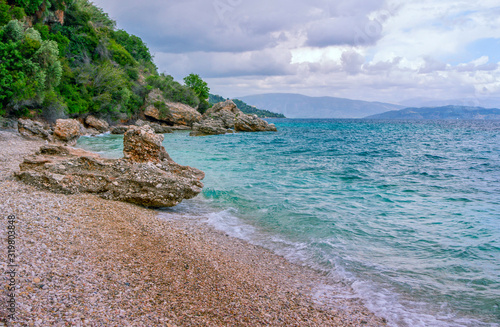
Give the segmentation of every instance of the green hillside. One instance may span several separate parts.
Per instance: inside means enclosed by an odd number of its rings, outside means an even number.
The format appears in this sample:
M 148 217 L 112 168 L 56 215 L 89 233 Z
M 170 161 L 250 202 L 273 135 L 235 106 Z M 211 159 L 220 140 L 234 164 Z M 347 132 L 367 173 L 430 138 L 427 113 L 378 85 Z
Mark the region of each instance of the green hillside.
M 61 117 L 77 117 L 91 113 L 109 120 L 127 120 L 137 116 L 150 90 L 159 87 L 166 99 L 181 102 L 196 108 L 200 102 L 199 96 L 190 88 L 175 81 L 172 76 L 158 73 L 150 52 L 145 43 L 138 37 L 117 29 L 114 21 L 105 13 L 87 0 L 0 0 L 0 116 L 19 117 L 39 117 L 51 121 Z
M 242 112 L 246 114 L 254 114 L 261 118 L 287 118 L 282 114 L 276 113 L 266 110 L 258 109 L 255 107 L 249 105 L 241 100 L 237 99 L 232 99 L 233 101 Z M 209 94 L 209 103 L 212 105 L 216 104 L 216 103 L 228 100 L 219 95 Z

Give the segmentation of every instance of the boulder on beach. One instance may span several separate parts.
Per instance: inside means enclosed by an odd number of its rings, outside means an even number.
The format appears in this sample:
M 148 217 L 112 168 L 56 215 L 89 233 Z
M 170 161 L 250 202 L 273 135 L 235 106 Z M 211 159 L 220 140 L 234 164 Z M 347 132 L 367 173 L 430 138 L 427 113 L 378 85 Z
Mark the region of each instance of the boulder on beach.
M 55 142 L 62 143 L 69 145 L 75 145 L 78 139 L 83 133 L 83 127 L 81 123 L 74 119 L 57 119 L 55 125 L 53 134 Z
M 150 126 L 137 127 L 133 126 L 124 134 L 124 151 L 125 157 L 121 159 L 105 159 L 94 153 L 61 145 L 45 145 L 34 155 L 27 157 L 20 166 L 20 172 L 15 174 L 17 178 L 28 184 L 57 193 L 71 194 L 78 193 L 91 193 L 106 199 L 123 201 L 151 207 L 169 207 L 177 205 L 184 199 L 192 198 L 201 192 L 203 185 L 201 181 L 204 177 L 204 173 L 198 169 L 187 166 L 182 166 L 171 160 L 162 144 L 163 135 L 155 134 Z

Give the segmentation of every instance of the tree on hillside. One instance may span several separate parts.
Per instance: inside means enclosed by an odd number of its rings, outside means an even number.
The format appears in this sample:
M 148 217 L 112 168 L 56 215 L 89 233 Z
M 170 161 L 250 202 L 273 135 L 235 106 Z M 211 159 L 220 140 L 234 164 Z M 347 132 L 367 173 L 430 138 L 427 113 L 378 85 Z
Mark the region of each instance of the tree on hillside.
M 200 101 L 198 108 L 199 113 L 204 113 L 211 106 L 207 100 L 209 97 L 209 93 L 210 89 L 205 81 L 202 80 L 198 74 L 191 73 L 183 79 L 187 86 L 193 90 L 198 97 Z

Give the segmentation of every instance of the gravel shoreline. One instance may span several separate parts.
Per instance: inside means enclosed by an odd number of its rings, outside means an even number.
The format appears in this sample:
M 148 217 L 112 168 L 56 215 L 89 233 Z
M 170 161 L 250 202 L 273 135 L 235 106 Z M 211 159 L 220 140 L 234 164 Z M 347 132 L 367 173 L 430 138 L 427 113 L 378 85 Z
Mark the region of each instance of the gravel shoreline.
M 295 265 L 264 249 L 228 236 L 205 225 L 160 218 L 157 211 L 127 203 L 105 200 L 93 195 L 62 195 L 40 190 L 17 181 L 12 175 L 25 156 L 37 151 L 44 142 L 24 139 L 13 131 L 0 131 L 0 236 L 0 272 L 4 277 L 7 270 L 7 215 L 15 215 L 17 235 L 15 249 L 17 258 L 16 279 L 16 321 L 7 321 L 6 326 L 386 326 L 385 320 L 369 312 L 358 299 L 341 299 L 326 303 L 317 303 L 311 294 L 314 285 L 325 280 L 324 276 L 309 269 Z M 0 300 L 0 321 L 8 316 L 6 278 Z

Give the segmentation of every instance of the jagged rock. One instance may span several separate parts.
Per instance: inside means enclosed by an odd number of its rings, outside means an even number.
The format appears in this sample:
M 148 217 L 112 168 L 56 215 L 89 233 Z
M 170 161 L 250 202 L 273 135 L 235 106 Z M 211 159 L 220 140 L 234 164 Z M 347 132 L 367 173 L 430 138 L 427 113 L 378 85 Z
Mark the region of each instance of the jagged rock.
M 192 136 L 198 136 L 213 135 L 224 134 L 229 131 L 225 128 L 224 129 L 224 124 L 221 120 L 217 120 L 210 118 L 202 120 L 202 122 L 193 124 L 193 129 L 189 135 Z
M 144 125 L 139 127 L 133 126 L 124 133 L 124 158 L 136 162 L 158 162 L 165 159 L 172 161 L 162 144 L 164 137 L 165 136 L 156 134 L 150 125 Z
M 231 100 L 226 100 L 228 101 L 218 103 L 213 106 L 206 111 L 203 116 L 203 120 L 211 118 L 211 119 L 220 120 L 223 124 L 224 128 L 229 129 L 233 129 L 236 117 L 244 114 L 237 108 L 235 103 Z
M 52 132 L 48 126 L 40 122 L 27 119 L 18 119 L 18 132 L 23 136 L 30 138 L 41 138 L 47 140 L 51 139 Z
M 199 122 L 202 116 L 197 110 L 185 104 L 167 101 L 163 97 L 160 90 L 156 89 L 150 92 L 146 100 L 147 106 L 144 112 L 145 116 L 152 118 L 158 121 L 162 121 L 167 123 L 170 125 L 179 125 L 192 126 L 194 122 Z M 160 106 L 164 106 L 164 108 L 157 108 Z
M 83 127 L 80 122 L 74 119 L 57 119 L 53 134 L 56 142 L 59 141 L 69 145 L 75 145 L 79 137 L 83 134 Z
M 109 124 L 105 121 L 97 118 L 91 115 L 88 115 L 85 120 L 85 124 L 93 128 L 101 133 L 103 133 L 109 130 Z
M 110 133 L 113 134 L 123 134 L 128 130 L 129 126 L 115 126 L 111 128 Z
M 274 124 L 270 124 L 254 115 L 247 115 L 240 111 L 232 100 L 226 100 L 228 101 L 218 103 L 204 113 L 203 118 L 199 123 L 193 125 L 193 131 L 189 134 L 192 136 L 196 136 L 220 134 L 235 131 L 247 132 L 270 131 L 277 131 L 277 130 Z
M 201 181 L 204 177 L 204 172 L 191 167 L 179 165 L 171 160 L 165 158 L 166 150 L 160 145 L 164 136 L 155 134 L 148 126 L 138 128 L 132 128 L 125 134 L 124 141 L 127 150 L 125 159 L 104 159 L 93 153 L 64 146 L 57 146 L 53 145 L 43 146 L 37 154 L 27 157 L 20 166 L 21 171 L 16 173 L 16 177 L 28 184 L 58 193 L 70 194 L 79 193 L 92 193 L 106 199 L 124 201 L 152 207 L 164 207 L 175 206 L 184 199 L 192 198 L 201 192 L 203 185 Z M 140 154 L 142 146 L 147 154 Z M 129 149 L 132 145 L 137 147 L 133 150 Z
M 248 115 L 244 114 L 237 117 L 236 118 L 234 127 L 235 131 L 248 132 L 271 131 L 277 131 L 277 130 L 274 124 L 270 124 L 262 119 L 259 118 L 255 115 Z

